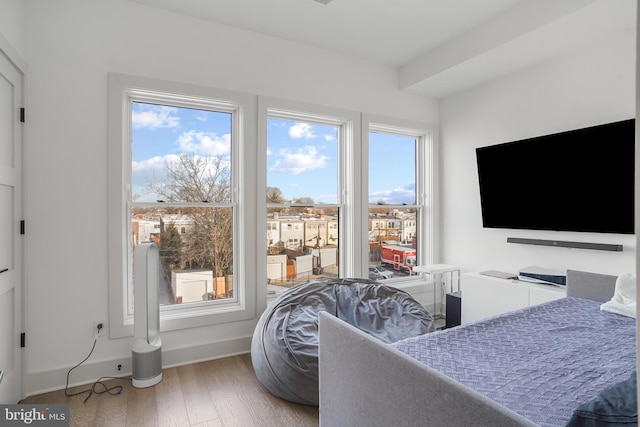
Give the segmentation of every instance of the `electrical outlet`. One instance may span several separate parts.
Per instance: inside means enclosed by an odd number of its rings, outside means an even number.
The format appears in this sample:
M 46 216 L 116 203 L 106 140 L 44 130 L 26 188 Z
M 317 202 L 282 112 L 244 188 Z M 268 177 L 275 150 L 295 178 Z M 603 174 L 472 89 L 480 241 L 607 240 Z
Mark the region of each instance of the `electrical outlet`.
M 116 362 L 117 364 L 113 373 L 114 377 L 120 377 L 126 374 L 130 374 L 131 372 L 131 365 L 129 360 L 119 360 L 121 361 Z
M 94 320 L 94 330 L 93 328 L 94 336 L 96 333 L 98 337 L 105 337 L 106 335 L 106 321 L 104 320 Z M 99 325 L 103 326 L 98 330 Z

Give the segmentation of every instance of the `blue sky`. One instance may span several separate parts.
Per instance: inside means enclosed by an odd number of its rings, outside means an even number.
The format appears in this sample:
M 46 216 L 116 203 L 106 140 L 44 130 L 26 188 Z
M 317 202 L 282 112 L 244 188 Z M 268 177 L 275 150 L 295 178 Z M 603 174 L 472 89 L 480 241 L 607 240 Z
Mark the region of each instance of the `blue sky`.
M 326 126 L 275 119 L 269 119 L 267 130 L 267 187 L 278 187 L 286 200 L 308 197 L 319 203 L 338 203 L 338 141 L 337 128 L 332 126 Z
M 231 114 L 137 103 L 132 104 L 132 190 L 138 201 L 156 201 L 156 195 L 147 193 L 145 179 L 165 180 L 164 168 L 182 152 L 199 156 L 220 156 L 228 160 L 230 152 Z M 274 119 L 269 119 L 267 133 L 267 185 L 280 188 L 285 199 L 308 197 L 319 203 L 336 203 L 338 199 L 338 150 L 337 127 Z M 414 203 L 415 193 L 415 139 L 383 134 L 370 134 L 370 185 L 369 202 L 383 201 L 387 203 Z
M 415 155 L 416 149 L 415 138 L 411 137 L 377 133 L 369 133 L 369 203 L 376 203 L 380 201 L 391 204 L 415 204 L 415 178 L 416 174 L 415 167 Z
M 222 156 L 223 160 L 230 157 L 230 148 L 231 114 L 137 103 L 132 103 L 132 193 L 140 196 L 137 201 L 156 201 L 156 196 L 146 191 L 146 180 L 150 179 L 160 182 L 166 178 L 164 171 L 166 164 L 174 161 L 179 154 L 184 153 L 200 156 Z

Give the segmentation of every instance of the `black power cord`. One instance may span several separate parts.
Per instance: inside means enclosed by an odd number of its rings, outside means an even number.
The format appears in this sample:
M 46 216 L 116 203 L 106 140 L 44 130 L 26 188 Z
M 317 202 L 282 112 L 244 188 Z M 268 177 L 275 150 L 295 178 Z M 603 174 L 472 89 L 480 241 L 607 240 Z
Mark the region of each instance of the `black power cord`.
M 83 402 L 85 404 L 93 394 L 100 394 L 107 393 L 113 395 L 118 395 L 122 393 L 123 387 L 119 385 L 111 387 L 107 387 L 103 380 L 110 379 L 125 379 L 127 378 L 109 377 L 101 377 L 93 383 L 90 389 L 85 390 L 74 393 L 68 393 L 69 382 L 69 378 L 72 371 L 87 361 L 92 354 L 96 346 L 98 339 L 98 335 L 102 328 L 102 324 L 100 323 L 97 328 L 97 333 L 94 339 L 94 342 L 90 352 L 82 361 L 73 367 L 67 372 L 65 390 L 65 396 L 70 397 L 87 393 L 87 395 Z M 98 385 L 103 389 L 97 390 Z

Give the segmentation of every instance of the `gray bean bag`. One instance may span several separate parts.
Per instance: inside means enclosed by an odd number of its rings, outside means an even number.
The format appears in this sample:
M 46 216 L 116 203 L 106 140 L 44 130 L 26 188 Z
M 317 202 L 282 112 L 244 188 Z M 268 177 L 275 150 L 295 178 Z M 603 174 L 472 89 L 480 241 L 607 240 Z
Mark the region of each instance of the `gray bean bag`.
M 289 289 L 280 295 L 263 313 L 254 331 L 251 353 L 253 366 L 260 383 L 275 396 L 297 403 L 318 406 L 318 312 L 326 311 L 386 343 L 390 343 L 406 338 L 421 335 L 434 330 L 433 317 L 425 308 L 407 293 L 371 280 L 359 279 L 322 279 L 307 282 Z

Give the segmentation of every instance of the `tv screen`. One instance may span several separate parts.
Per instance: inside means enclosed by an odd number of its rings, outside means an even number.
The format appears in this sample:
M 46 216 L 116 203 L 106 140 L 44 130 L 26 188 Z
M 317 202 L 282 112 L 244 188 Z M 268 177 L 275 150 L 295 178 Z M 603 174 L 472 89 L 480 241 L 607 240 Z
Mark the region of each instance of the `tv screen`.
M 476 148 L 483 227 L 490 228 L 569 231 L 626 234 L 634 234 L 634 211 L 635 119 L 485 147 Z

